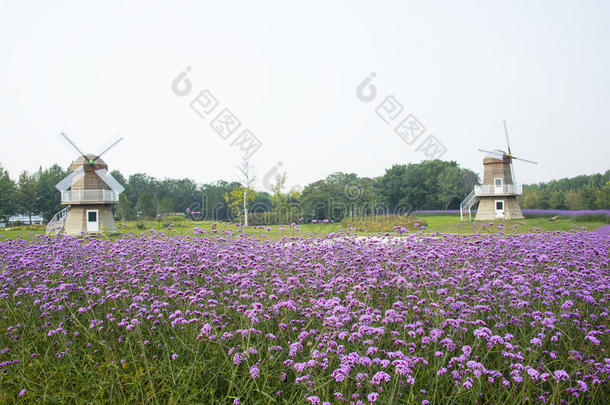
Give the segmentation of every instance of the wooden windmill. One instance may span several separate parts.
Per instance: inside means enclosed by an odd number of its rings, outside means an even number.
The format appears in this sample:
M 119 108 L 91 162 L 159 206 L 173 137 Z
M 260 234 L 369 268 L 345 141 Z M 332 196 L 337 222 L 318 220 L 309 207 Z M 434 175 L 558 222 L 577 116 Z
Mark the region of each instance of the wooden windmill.
M 522 185 L 514 182 L 513 160 L 519 160 L 535 164 L 536 162 L 513 156 L 510 147 L 508 133 L 505 121 L 504 126 L 508 152 L 500 150 L 491 151 L 478 149 L 487 154 L 483 160 L 484 169 L 483 178 L 483 184 L 475 187 L 468 197 L 463 201 L 460 207 L 461 220 L 466 212 L 470 216 L 470 210 L 475 203 L 479 202 L 475 220 L 484 221 L 499 219 L 524 219 L 516 197 L 522 194 Z
M 68 235 L 78 235 L 84 233 L 117 233 L 111 207 L 119 202 L 119 195 L 124 189 L 108 171 L 108 166 L 100 157 L 124 138 L 121 137 L 98 155 L 84 154 L 64 133 L 60 134 L 73 146 L 80 155 L 71 165 L 72 172 L 55 186 L 61 194 L 61 204 L 67 207 L 57 213 L 47 225 L 47 234 L 55 235 L 63 232 Z

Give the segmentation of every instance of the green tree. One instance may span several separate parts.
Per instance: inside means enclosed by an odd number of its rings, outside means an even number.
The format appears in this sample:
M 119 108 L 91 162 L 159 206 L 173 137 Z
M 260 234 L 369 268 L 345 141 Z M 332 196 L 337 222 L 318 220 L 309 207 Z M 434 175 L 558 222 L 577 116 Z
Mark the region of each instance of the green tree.
M 405 177 L 408 169 L 406 165 L 393 165 L 390 169 L 386 169 L 385 175 L 380 178 L 381 193 L 391 210 L 398 205 L 405 195 L 406 184 L 405 183 Z
M 273 206 L 272 197 L 269 193 L 265 192 L 260 192 L 258 191 L 254 193 L 254 197 L 250 205 L 250 211 L 255 212 L 263 212 L 270 211 Z
M 548 194 L 536 187 L 528 186 L 524 186 L 523 193 L 523 208 L 530 209 L 548 209 L 549 206 L 548 201 Z
M 604 197 L 608 194 L 603 191 L 605 186 L 610 180 L 610 169 L 605 172 L 591 175 L 581 175 L 570 178 L 564 178 L 544 183 L 535 184 L 526 186 L 524 191 L 536 198 L 525 198 L 524 208 L 538 208 L 542 209 L 551 207 L 556 208 L 581 209 L 603 209 L 604 205 Z
M 8 171 L 6 171 L 0 164 L 0 218 L 6 223 L 8 223 L 8 218 L 17 213 L 18 204 L 17 197 L 17 188 L 14 182 L 10 179 Z
M 341 220 L 346 213 L 347 209 L 345 202 L 345 198 L 344 187 L 339 184 L 329 182 L 325 180 L 320 180 L 306 186 L 301 194 L 300 200 L 304 214 L 304 218 L 309 221 L 313 219 L 320 220 L 328 219 Z
M 121 193 L 119 196 L 119 202 L 117 208 L 118 213 L 122 221 L 130 220 L 135 218 L 134 208 L 132 208 L 130 201 L 125 193 Z
M 163 214 L 174 212 L 175 207 L 173 199 L 169 197 L 165 196 L 163 197 L 162 197 L 159 203 L 159 212 Z
M 49 221 L 56 213 L 62 209 L 61 200 L 61 193 L 54 186 L 70 173 L 69 171 L 62 169 L 59 165 L 55 164 L 43 171 L 41 167 L 37 173 L 38 183 L 37 197 L 39 206 L 39 210 L 42 214 L 45 221 Z
M 191 207 L 193 203 L 201 201 L 201 195 L 197 185 L 192 179 L 166 179 L 158 183 L 157 195 L 161 202 L 164 198 L 169 198 L 173 201 L 174 205 L 171 212 L 185 212 L 187 208 L 194 208 Z
M 19 207 L 22 213 L 28 216 L 30 225 L 32 221 L 31 216 L 39 211 L 38 188 L 39 188 L 38 181 L 35 175 L 31 175 L 27 171 L 23 171 L 19 177 L 17 185 L 17 196 Z
M 138 203 L 142 194 L 147 193 L 148 195 L 144 200 L 150 199 L 152 205 L 152 196 L 158 192 L 159 182 L 154 178 L 142 173 L 137 173 L 129 176 L 124 192 L 131 203 L 136 205 L 132 206 L 138 211 L 142 211 L 137 206 Z
M 568 190 L 565 196 L 565 203 L 566 207 L 570 210 L 578 210 L 582 209 L 582 202 L 577 192 L 573 190 Z
M 271 187 L 273 193 L 271 197 L 273 204 L 277 206 L 280 205 L 286 201 L 286 196 L 284 192 L 287 176 L 285 171 L 281 174 L 275 174 L 275 183 Z
M 200 191 L 201 205 L 198 201 L 193 203 L 190 211 L 196 211 L 200 209 L 202 212 L 202 218 L 212 220 L 228 221 L 231 217 L 231 211 L 229 206 L 225 200 L 225 194 L 230 192 L 240 184 L 236 182 L 229 182 L 222 180 L 220 180 L 214 183 L 202 185 Z
M 120 171 L 116 170 L 113 170 L 109 173 L 124 187 L 125 187 L 127 183 L 127 181 Z
M 449 205 L 454 199 L 464 195 L 463 191 L 462 176 L 460 169 L 456 167 L 451 167 L 444 170 L 438 177 L 438 183 L 441 195 L 440 198 L 443 203 L 443 209 L 448 209 Z
M 375 207 L 383 203 L 383 199 L 379 193 L 378 181 L 375 179 L 363 177 L 359 177 L 344 187 L 344 193 L 347 198 L 347 206 L 348 210 L 346 215 L 351 216 L 366 216 L 373 215 L 375 211 Z
M 596 200 L 596 205 L 598 209 L 610 210 L 610 180 L 597 191 Z
M 244 203 L 248 204 L 255 199 L 255 194 L 254 190 L 246 188 L 240 185 L 229 192 L 225 194 L 225 200 L 231 209 L 232 214 L 239 219 L 240 223 L 244 220 L 244 225 L 247 226 L 246 217 L 247 213 L 244 209 Z
M 596 199 L 596 191 L 594 187 L 588 184 L 581 189 L 579 193 L 584 209 L 592 210 L 597 208 Z
M 459 203 L 473 190 L 474 185 L 479 184 L 479 179 L 477 174 L 468 169 L 462 169 L 456 166 L 452 166 L 444 169 L 438 176 L 438 182 L 440 199 L 443 204 L 443 209 L 448 210 L 450 206 L 459 207 Z
M 567 207 L 565 203 L 565 199 L 566 195 L 565 192 L 561 191 L 552 191 L 548 193 L 549 208 L 554 209 L 566 209 Z
M 152 196 L 147 192 L 143 192 L 139 197 L 136 205 L 136 209 L 138 214 L 138 216 L 142 216 L 146 218 L 151 217 L 155 214 L 155 207 L 154 202 Z
M 381 192 L 389 206 L 390 211 L 394 212 L 407 206 L 417 209 L 441 209 L 447 206 L 453 198 L 463 198 L 467 193 L 457 197 L 457 184 L 463 184 L 463 179 L 453 187 L 453 182 L 457 181 L 459 171 L 445 172 L 451 168 L 459 168 L 456 162 L 449 162 L 438 160 L 429 160 L 417 164 L 395 165 L 387 170 L 380 180 Z M 448 203 L 446 194 L 441 189 L 441 185 L 447 188 L 451 197 Z M 444 173 L 445 179 L 439 183 L 439 177 Z
M 425 171 L 421 165 L 410 164 L 403 175 L 401 183 L 402 187 L 401 197 L 397 205 L 390 207 L 391 212 L 396 212 L 399 205 L 403 206 L 407 205 L 417 210 L 426 208 L 433 209 L 436 196 L 431 195 L 430 191 L 427 186 L 426 174 Z

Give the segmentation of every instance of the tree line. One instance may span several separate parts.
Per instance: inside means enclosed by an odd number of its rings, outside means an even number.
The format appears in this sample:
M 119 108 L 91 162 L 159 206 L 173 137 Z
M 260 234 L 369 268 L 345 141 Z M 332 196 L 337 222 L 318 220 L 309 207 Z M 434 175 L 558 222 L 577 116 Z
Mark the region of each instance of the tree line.
M 60 194 L 54 186 L 68 174 L 70 170 L 61 168 L 59 165 L 55 164 L 44 170 L 41 167 L 37 172 L 31 173 L 24 171 L 20 174 L 17 180 L 13 181 L 9 176 L 8 172 L 0 165 L 0 221 L 8 222 L 8 218 L 13 215 L 22 214 L 30 217 L 30 224 L 32 215 L 42 214 L 44 220 L 47 221 L 57 212 L 62 209 L 60 202 L 61 198 Z
M 116 217 L 123 220 L 143 219 L 171 213 L 186 213 L 194 219 L 225 221 L 243 220 L 248 213 L 253 224 L 295 222 L 299 220 L 340 220 L 346 216 L 358 216 L 406 213 L 415 210 L 438 210 L 457 209 L 462 200 L 481 179 L 474 171 L 460 167 L 455 161 L 430 160 L 419 163 L 397 164 L 386 170 L 384 175 L 375 178 L 361 177 L 354 173 L 337 172 L 305 186 L 302 190 L 286 190 L 286 173 L 277 175 L 269 191 L 256 191 L 244 186 L 244 182 L 219 180 L 209 184 L 199 184 L 191 179 L 158 179 L 140 172 L 126 177 L 116 170 L 110 173 L 126 188 L 114 209 Z M 28 216 L 41 214 L 46 222 L 61 210 L 60 193 L 53 187 L 70 172 L 56 164 L 32 173 L 24 171 L 13 181 L 0 164 L 0 217 L 6 221 L 10 215 L 21 214 Z M 521 207 L 547 209 L 610 209 L 610 170 L 603 174 L 585 175 L 525 186 Z M 241 205 L 246 201 L 246 211 Z
M 544 183 L 523 186 L 522 207 L 530 209 L 554 209 L 577 210 L 605 210 L 610 209 L 610 170 L 602 174 L 582 175 L 570 178 L 565 178 Z

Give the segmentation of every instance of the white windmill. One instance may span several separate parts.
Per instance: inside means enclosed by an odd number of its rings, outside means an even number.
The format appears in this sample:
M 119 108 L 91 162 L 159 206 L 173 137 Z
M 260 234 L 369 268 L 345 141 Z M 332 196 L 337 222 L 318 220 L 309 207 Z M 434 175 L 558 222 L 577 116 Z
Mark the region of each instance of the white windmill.
M 98 155 L 85 154 L 62 132 L 61 134 L 75 149 L 80 155 L 71 165 L 72 172 L 55 186 L 61 194 L 61 204 L 67 207 L 57 213 L 47 225 L 47 235 L 56 235 L 63 232 L 68 235 L 78 235 L 84 233 L 98 233 L 102 231 L 109 233 L 116 233 L 116 227 L 112 212 L 112 205 L 119 203 L 119 194 L 125 190 L 108 171 L 108 166 L 100 157 L 122 140 L 122 136 Z
M 482 221 L 500 219 L 524 219 L 516 197 L 522 194 L 522 185 L 514 182 L 513 159 L 535 164 L 536 162 L 513 156 L 510 147 L 507 126 L 504 120 L 504 127 L 508 152 L 497 150 L 491 151 L 480 149 L 478 150 L 487 153 L 483 160 L 484 170 L 482 185 L 475 186 L 473 190 L 460 205 L 461 221 L 467 213 L 471 217 L 471 209 L 478 200 L 479 203 L 475 219 Z

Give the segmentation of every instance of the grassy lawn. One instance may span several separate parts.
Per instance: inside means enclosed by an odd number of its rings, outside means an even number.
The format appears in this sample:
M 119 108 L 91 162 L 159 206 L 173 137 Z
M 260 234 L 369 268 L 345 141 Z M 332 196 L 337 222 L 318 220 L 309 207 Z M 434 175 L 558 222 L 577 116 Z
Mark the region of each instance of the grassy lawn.
M 298 224 L 298 232 L 294 227 L 277 225 L 241 227 L 238 225 L 220 222 L 204 221 L 192 221 L 185 219 L 178 219 L 171 222 L 171 227 L 168 221 L 140 221 L 116 222 L 120 233 L 109 237 L 114 239 L 122 235 L 155 231 L 164 232 L 169 235 L 221 235 L 227 232 L 245 232 L 263 239 L 278 240 L 284 237 L 323 237 L 331 233 L 344 232 L 356 233 L 360 236 L 377 235 L 379 231 L 379 225 L 373 221 L 369 228 L 366 221 L 362 221 L 351 231 L 345 224 L 350 221 L 342 223 Z M 576 218 L 566 217 L 560 217 L 553 221 L 548 218 L 539 217 L 522 220 L 498 221 L 492 223 L 469 221 L 460 222 L 459 216 L 447 215 L 432 215 L 420 217 L 427 226 L 423 233 L 430 233 L 438 232 L 467 234 L 481 232 L 485 233 L 510 232 L 525 233 L 535 231 L 568 231 L 577 227 L 584 227 L 589 231 L 606 224 L 602 222 L 594 222 L 580 221 Z M 45 234 L 44 224 L 0 229 L 0 239 L 30 238 L 34 235 Z
M 7 239 L 23 238 L 28 239 L 33 235 L 45 234 L 45 225 L 32 225 L 30 226 L 21 226 L 5 228 L 0 228 L 0 240 Z
M 154 231 L 163 232 L 169 235 L 222 235 L 229 232 L 234 233 L 245 232 L 263 239 L 278 240 L 284 237 L 322 237 L 346 229 L 346 227 L 339 223 L 298 224 L 298 232 L 294 227 L 274 225 L 241 227 L 238 225 L 221 222 L 181 220 L 173 221 L 170 228 L 166 223 L 151 220 L 136 222 L 137 221 L 117 222 L 119 234 L 108 236 L 114 239 L 127 234 L 135 234 Z M 45 225 L 32 225 L 0 229 L 0 239 L 30 238 L 34 235 L 40 235 L 45 233 Z M 357 231 L 358 235 L 375 235 L 375 232 Z
M 436 216 L 424 216 L 421 218 L 428 223 L 428 231 L 432 232 L 455 233 L 474 233 L 478 232 L 495 233 L 501 231 L 503 226 L 504 231 L 522 233 L 532 232 L 532 230 L 555 231 L 568 231 L 577 227 L 584 227 L 588 230 L 593 230 L 605 224 L 604 222 L 598 222 L 580 221 L 576 218 L 568 217 L 560 217 L 553 221 L 549 218 L 542 217 L 532 218 L 527 218 L 524 220 L 512 220 L 491 222 L 493 225 L 489 226 L 490 222 L 473 221 L 468 221 L 460 222 L 459 216 L 438 215 Z M 499 229 L 497 225 L 503 225 Z
M 275 225 L 255 226 L 243 227 L 237 224 L 221 222 L 205 221 L 192 221 L 183 219 L 173 221 L 169 228 L 167 222 L 149 221 L 141 222 L 138 227 L 138 223 L 130 221 L 125 223 L 118 223 L 117 226 L 121 234 L 139 233 L 153 230 L 164 232 L 170 235 L 221 235 L 224 233 L 232 233 L 245 232 L 263 239 L 278 240 L 284 237 L 290 237 L 294 236 L 301 237 L 322 237 L 346 228 L 342 225 L 333 223 L 300 224 L 295 227 Z M 361 234 L 367 234 L 365 231 Z

